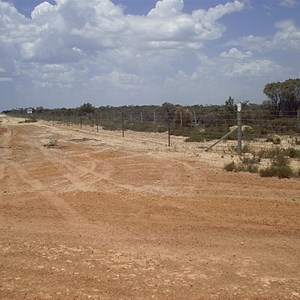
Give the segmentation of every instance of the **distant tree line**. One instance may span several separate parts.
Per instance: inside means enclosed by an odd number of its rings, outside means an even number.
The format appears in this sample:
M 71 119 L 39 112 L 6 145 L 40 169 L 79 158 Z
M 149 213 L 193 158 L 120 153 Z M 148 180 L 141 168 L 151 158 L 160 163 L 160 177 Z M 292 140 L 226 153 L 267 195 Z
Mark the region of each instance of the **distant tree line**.
M 192 133 L 200 134 L 205 129 L 206 133 L 208 128 L 219 136 L 228 131 L 228 127 L 236 125 L 237 117 L 237 103 L 234 98 L 229 97 L 223 105 L 198 105 L 186 106 L 166 102 L 161 105 L 130 105 L 115 107 L 109 105 L 97 107 L 88 102 L 76 108 L 57 108 L 51 109 L 40 106 L 32 109 L 32 117 L 38 119 L 43 119 L 48 121 L 59 122 L 70 124 L 91 125 L 91 126 L 100 125 L 105 129 L 114 130 L 125 129 L 144 131 L 156 131 L 161 132 L 166 131 L 170 124 L 172 124 L 172 133 L 180 135 L 189 135 Z M 242 102 L 242 119 L 243 123 L 256 129 L 256 136 L 260 136 L 270 132 L 278 132 L 299 131 L 300 124 L 299 117 L 297 121 L 297 112 L 300 108 L 300 79 L 290 79 L 283 82 L 269 83 L 265 85 L 264 92 L 269 99 L 260 104 L 256 104 L 240 101 L 237 102 Z M 29 117 L 27 113 L 27 108 L 22 108 L 4 111 L 4 113 L 22 117 Z

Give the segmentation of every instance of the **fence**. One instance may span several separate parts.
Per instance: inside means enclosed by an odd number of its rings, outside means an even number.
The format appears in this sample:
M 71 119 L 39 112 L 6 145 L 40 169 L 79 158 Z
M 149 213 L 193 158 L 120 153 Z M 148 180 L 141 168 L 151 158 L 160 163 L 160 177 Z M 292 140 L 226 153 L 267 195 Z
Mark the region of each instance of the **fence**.
M 297 115 L 286 114 L 275 117 L 270 115 L 269 111 L 250 109 L 243 109 L 239 116 L 236 111 L 229 115 L 213 107 L 205 110 L 201 107 L 197 110 L 190 111 L 186 110 L 167 112 L 151 107 L 144 110 L 137 108 L 125 107 L 127 108 L 113 108 L 97 109 L 92 113 L 86 113 L 82 114 L 75 110 L 45 110 L 42 112 L 34 112 L 33 117 L 37 119 L 43 119 L 53 123 L 62 124 L 69 126 L 77 126 L 81 128 L 88 126 L 94 127 L 98 131 L 100 126 L 106 130 L 118 130 L 125 136 L 127 130 L 147 132 L 167 132 L 167 144 L 170 146 L 172 141 L 172 136 L 184 136 L 187 142 L 205 142 L 211 145 L 216 141 L 223 140 L 214 147 L 214 151 L 231 152 L 238 151 L 239 155 L 242 151 L 242 145 L 248 145 L 263 140 L 267 140 L 276 145 L 280 145 L 280 137 L 289 136 L 293 139 L 295 145 L 298 145 L 300 139 L 299 135 L 300 131 L 300 115 L 299 110 Z M 234 130 L 229 134 L 233 126 L 238 126 L 239 130 Z M 237 144 L 238 135 L 240 137 Z

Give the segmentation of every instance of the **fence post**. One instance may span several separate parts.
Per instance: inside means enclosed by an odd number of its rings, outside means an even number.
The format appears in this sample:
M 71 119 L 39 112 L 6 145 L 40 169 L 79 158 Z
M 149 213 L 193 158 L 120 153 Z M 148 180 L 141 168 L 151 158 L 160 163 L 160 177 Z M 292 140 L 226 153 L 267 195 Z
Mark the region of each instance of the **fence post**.
M 297 112 L 297 118 L 298 130 L 300 130 L 300 109 L 298 109 Z
M 154 112 L 153 117 L 154 124 L 156 124 L 156 112 Z
M 242 105 L 243 104 L 239 103 L 237 105 L 237 135 L 238 143 L 237 152 L 240 157 L 242 153 L 242 132 L 241 117 L 241 113 Z
M 172 146 L 171 145 L 171 140 L 170 142 L 171 137 L 170 139 L 171 135 L 171 122 L 170 113 L 168 110 L 168 147 Z
M 180 123 L 182 127 L 183 125 L 183 117 L 181 109 L 180 111 Z
M 97 112 L 96 115 L 96 122 L 97 130 L 97 134 L 99 131 L 99 117 Z
M 133 121 L 133 116 L 131 111 L 130 113 L 130 122 L 132 125 Z
M 124 137 L 124 115 L 122 111 L 121 115 L 122 123 L 122 137 Z
M 195 127 L 197 125 L 197 121 L 196 112 L 195 111 L 193 112 L 194 116 L 194 121 Z
M 141 123 L 144 123 L 143 114 L 143 112 L 141 112 Z

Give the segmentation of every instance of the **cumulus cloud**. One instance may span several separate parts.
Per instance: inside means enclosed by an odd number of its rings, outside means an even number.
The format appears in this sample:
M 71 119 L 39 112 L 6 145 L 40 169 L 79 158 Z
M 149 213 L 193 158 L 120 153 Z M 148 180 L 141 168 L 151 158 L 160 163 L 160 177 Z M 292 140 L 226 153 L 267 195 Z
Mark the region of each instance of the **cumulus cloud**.
M 284 20 L 286 21 L 277 22 L 274 27 L 278 29 L 273 37 L 265 36 L 259 36 L 249 35 L 228 43 L 228 45 L 236 45 L 244 47 L 248 49 L 263 52 L 267 51 L 282 50 L 300 51 L 300 28 L 296 26 L 294 20 Z
M 161 17 L 165 17 L 175 15 L 181 12 L 184 6 L 183 1 L 184 0 L 167 0 L 163 1 L 158 1 L 156 4 L 155 8 L 151 10 L 148 14 L 148 16 Z
M 207 88 L 214 96 L 216 92 L 214 82 L 221 81 L 233 76 L 259 76 L 281 68 L 270 59 L 259 59 L 254 56 L 258 47 L 272 48 L 283 44 L 287 47 L 298 47 L 298 29 L 294 23 L 284 22 L 276 24 L 277 32 L 272 38 L 249 36 L 234 42 L 237 43 L 214 57 L 205 48 L 208 43 L 220 39 L 224 34 L 226 27 L 222 21 L 223 17 L 246 9 L 246 1 L 235 0 L 206 9 L 196 9 L 190 13 L 184 12 L 184 0 L 159 0 L 153 8 L 145 15 L 126 15 L 122 7 L 117 5 L 110 0 L 57 0 L 55 5 L 45 2 L 35 7 L 31 14 L 31 18 L 27 18 L 21 14 L 10 4 L 0 0 L 0 77 L 17 80 L 21 91 L 25 85 L 22 80 L 26 81 L 28 91 L 32 87 L 40 91 L 60 91 L 63 96 L 67 91 L 76 97 L 85 93 L 94 93 L 108 99 L 113 94 L 121 98 L 130 97 L 135 93 L 149 100 L 153 100 L 154 95 L 158 97 L 174 91 L 174 100 L 182 97 L 191 90 L 195 90 L 195 99 Z
M 251 51 L 242 52 L 236 48 L 232 48 L 227 52 L 222 52 L 220 55 L 220 57 L 225 58 L 229 58 L 241 60 L 247 58 L 252 57 L 253 55 Z
M 35 7 L 31 14 L 31 18 L 27 18 L 18 12 L 11 4 L 0 0 L 0 52 L 1 58 L 0 67 L 5 68 L 18 76 L 30 78 L 35 85 L 48 87 L 63 84 L 67 87 L 72 83 L 76 84 L 79 80 L 87 80 L 101 76 L 111 83 L 124 88 L 129 88 L 129 79 L 136 84 L 141 84 L 141 77 L 153 78 L 157 77 L 157 69 L 162 74 L 177 71 L 176 63 L 196 49 L 203 47 L 207 41 L 221 38 L 225 28 L 219 21 L 225 15 L 243 10 L 245 6 L 242 1 L 234 1 L 205 10 L 201 9 L 195 10 L 189 14 L 183 12 L 184 4 L 183 0 L 163 0 L 157 1 L 155 7 L 145 16 L 125 14 L 122 7 L 114 4 L 111 0 L 57 0 L 55 5 L 44 2 Z M 49 65 L 67 65 L 72 66 L 73 70 L 68 72 L 56 68 L 54 72 L 49 72 Z
M 183 13 L 183 0 L 166 0 L 158 1 L 155 7 L 145 16 L 133 16 L 124 14 L 122 7 L 115 5 L 111 0 L 91 0 L 87 1 L 75 0 L 57 0 L 57 5 L 52 5 L 45 1 L 33 9 L 29 20 L 17 12 L 13 6 L 7 3 L 0 2 L 1 18 L 1 37 L 4 45 L 9 44 L 24 60 L 50 62 L 54 61 L 69 62 L 81 60 L 86 53 L 94 53 L 108 49 L 123 48 L 157 49 L 176 48 L 199 48 L 207 40 L 219 38 L 225 28 L 218 21 L 222 16 L 244 9 L 244 4 L 239 1 L 230 2 L 224 5 L 219 5 L 208 10 L 197 10 L 190 14 Z
M 232 70 L 231 75 L 245 75 L 247 76 L 252 75 L 256 75 L 263 76 L 261 75 L 271 74 L 280 70 L 282 69 L 279 65 L 272 61 L 267 59 L 263 59 L 261 60 L 254 60 L 250 62 L 239 62 L 235 63 Z
M 297 50 L 300 51 L 300 28 L 295 25 L 295 23 L 291 20 L 288 20 L 276 23 L 276 27 L 280 30 L 275 34 L 273 41 L 274 48 L 275 47 L 279 47 L 287 49 Z

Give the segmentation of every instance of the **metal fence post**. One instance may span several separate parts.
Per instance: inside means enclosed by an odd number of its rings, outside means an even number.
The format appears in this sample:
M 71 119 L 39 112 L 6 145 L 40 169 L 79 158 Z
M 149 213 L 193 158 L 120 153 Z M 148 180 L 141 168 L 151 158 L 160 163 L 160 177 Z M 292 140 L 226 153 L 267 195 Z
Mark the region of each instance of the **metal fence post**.
M 122 123 L 122 137 L 124 137 L 124 115 L 122 111 L 121 115 Z
M 130 112 L 130 123 L 132 124 L 133 123 L 133 119 L 132 112 Z
M 96 122 L 97 130 L 97 134 L 99 131 L 99 117 L 97 112 L 96 115 Z
M 298 130 L 300 130 L 300 109 L 298 109 L 297 112 L 297 118 Z
M 238 143 L 237 152 L 240 157 L 242 153 L 242 133 L 241 116 L 242 105 L 243 104 L 239 103 L 237 105 L 237 135 Z
M 180 123 L 182 127 L 183 125 L 183 117 L 181 109 L 180 111 Z
M 168 147 L 172 146 L 171 145 L 171 123 L 170 112 L 168 112 Z

